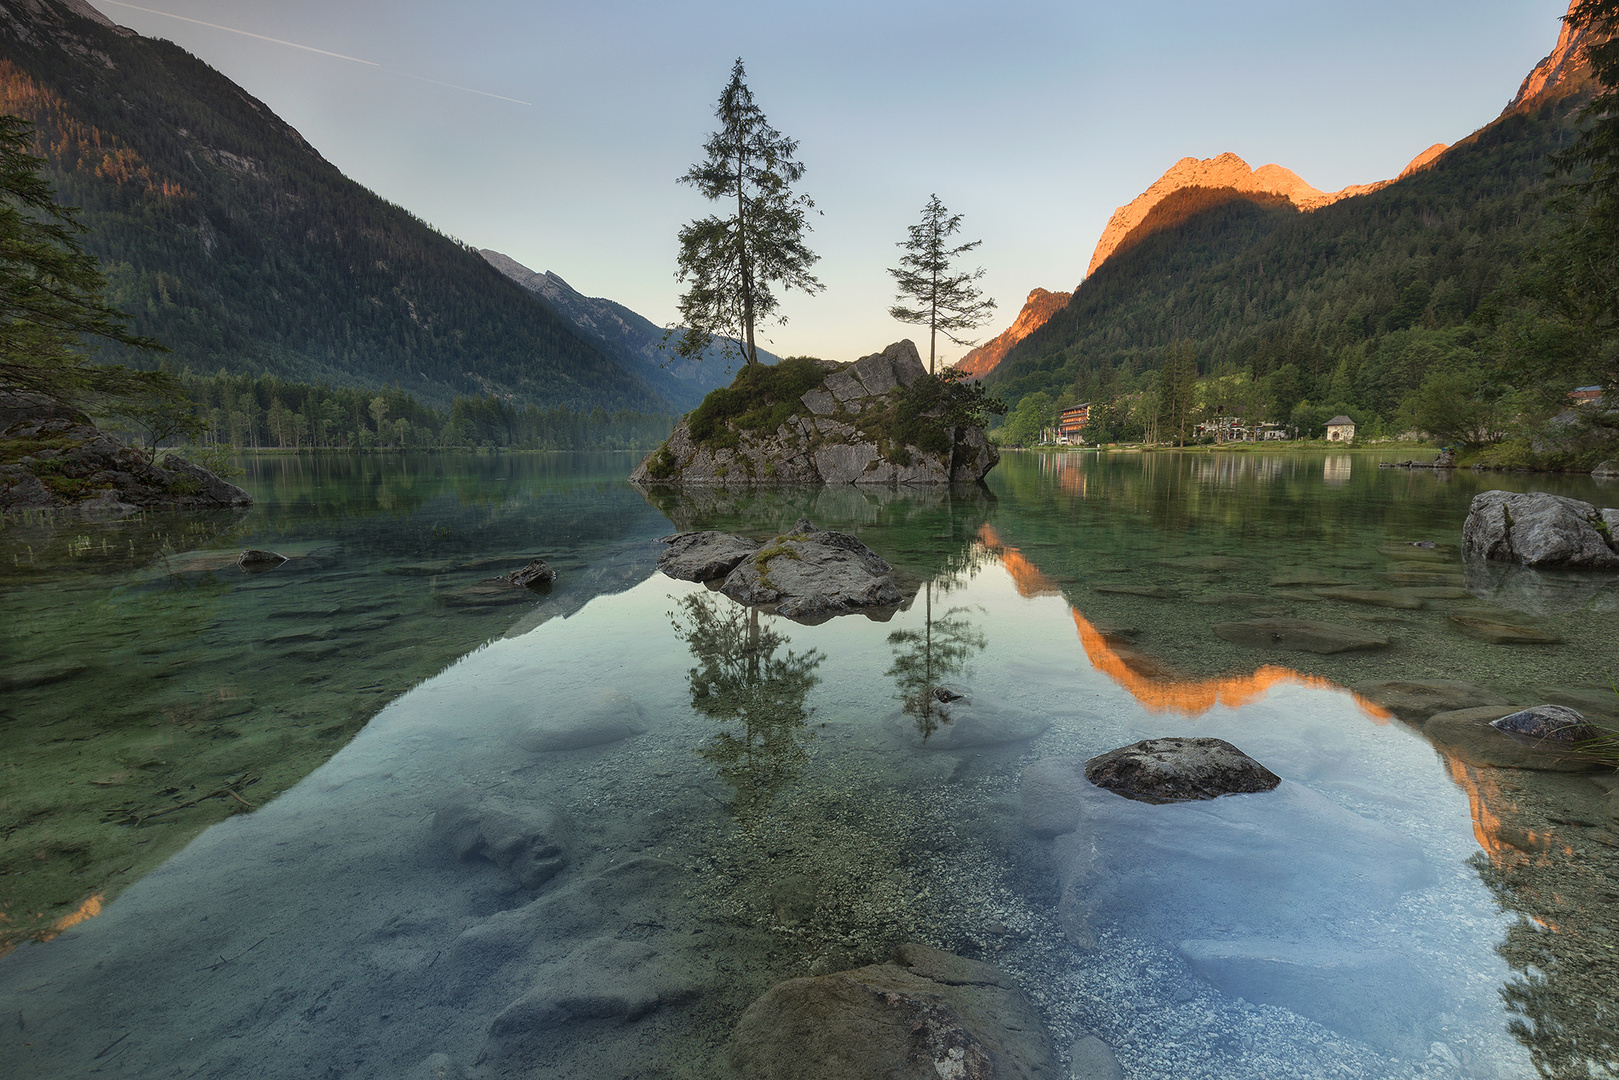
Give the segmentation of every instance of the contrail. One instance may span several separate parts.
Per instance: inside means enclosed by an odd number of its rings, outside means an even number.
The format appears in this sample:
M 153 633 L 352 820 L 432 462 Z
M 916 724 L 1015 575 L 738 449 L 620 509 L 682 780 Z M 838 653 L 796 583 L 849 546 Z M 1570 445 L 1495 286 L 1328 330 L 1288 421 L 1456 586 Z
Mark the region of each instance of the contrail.
M 525 106 L 533 106 L 530 102 L 389 68 L 376 62 L 290 41 L 267 36 L 190 17 L 183 16 L 117 0 L 99 0 L 100 3 L 126 8 L 190 23 L 214 29 L 372 67 L 408 78 Z

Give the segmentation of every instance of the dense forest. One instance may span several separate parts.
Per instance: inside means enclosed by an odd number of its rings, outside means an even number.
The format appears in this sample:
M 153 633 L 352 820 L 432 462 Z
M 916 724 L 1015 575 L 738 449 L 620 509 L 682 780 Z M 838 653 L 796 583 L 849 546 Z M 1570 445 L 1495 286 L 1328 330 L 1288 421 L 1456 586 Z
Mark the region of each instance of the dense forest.
M 568 322 L 466 248 L 343 176 L 268 108 L 201 61 L 170 43 L 129 34 L 52 4 L 13 6 L 0 28 L 0 111 L 21 115 L 37 124 L 37 146 L 61 202 L 81 207 L 85 249 L 103 262 L 111 304 L 131 315 L 131 329 L 166 343 L 176 366 L 379 389 L 398 384 L 437 408 L 449 408 L 456 397 L 499 395 L 522 407 L 662 411 L 670 405 L 641 379 L 582 338 Z M 150 365 L 145 356 L 108 346 L 102 360 Z
M 546 409 L 530 405 L 519 407 L 494 396 L 458 397 L 447 411 L 433 410 L 396 386 L 377 391 L 286 382 L 274 376 L 233 375 L 223 371 L 208 377 L 186 372 L 178 378 L 205 425 L 196 442 L 203 447 L 266 448 L 300 450 L 498 448 L 541 450 L 651 450 L 667 437 L 674 424 L 674 416 L 626 411 Z
M 1550 159 L 1577 137 L 1579 108 L 1591 96 L 1589 78 L 1566 88 L 1562 96 L 1503 117 L 1447 152 L 1432 166 L 1379 191 L 1304 214 L 1279 201 L 1233 200 L 1194 190 L 1183 195 L 1191 212 L 1168 215 L 1179 222 L 1116 254 L 1080 285 L 1070 303 L 1012 350 L 984 382 L 1015 406 L 1008 420 L 1009 441 L 1024 441 L 1064 405 L 1097 400 L 1095 435 L 1111 438 L 1150 438 L 1178 391 L 1169 360 L 1178 344 L 1194 357 L 1195 413 L 1274 421 L 1314 436 L 1334 413 L 1347 413 L 1373 435 L 1421 427 L 1436 394 L 1466 399 L 1475 425 L 1505 433 L 1509 417 L 1543 419 L 1568 407 L 1567 391 L 1579 385 L 1602 382 L 1613 361 L 1543 315 L 1534 297 L 1541 250 L 1560 223 Z

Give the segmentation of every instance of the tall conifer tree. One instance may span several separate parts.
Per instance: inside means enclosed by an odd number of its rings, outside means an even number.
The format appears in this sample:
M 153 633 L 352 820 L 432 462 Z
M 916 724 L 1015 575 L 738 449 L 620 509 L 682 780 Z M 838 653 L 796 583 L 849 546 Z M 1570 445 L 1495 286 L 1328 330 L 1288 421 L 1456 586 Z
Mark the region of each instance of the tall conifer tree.
M 962 215 L 951 215 L 934 193 L 923 209 L 920 224 L 908 227 L 908 240 L 896 244 L 906 251 L 898 266 L 887 271 L 897 280 L 899 302 L 888 311 L 897 321 L 928 326 L 930 333 L 929 372 L 935 371 L 936 337 L 941 332 L 956 345 L 969 346 L 974 343 L 955 336 L 954 331 L 972 329 L 981 324 L 996 307 L 994 300 L 984 298 L 974 283 L 985 275 L 982 267 L 970 272 L 952 273 L 953 259 L 980 246 L 981 240 L 947 248 L 946 239 L 960 230 Z M 907 301 L 914 301 L 916 306 L 907 306 Z
M 814 294 L 824 287 L 808 270 L 818 258 L 804 242 L 812 199 L 791 189 L 803 176 L 804 166 L 795 159 L 798 143 L 772 128 L 746 85 L 743 61 L 738 58 L 715 111 L 721 127 L 705 144 L 706 159 L 678 179 L 697 188 L 707 199 L 724 203 L 732 212 L 694 220 L 680 229 L 677 280 L 691 283 L 678 302 L 685 330 L 676 344 L 676 352 L 689 358 L 701 355 L 718 335 L 726 340 L 725 353 L 758 364 L 755 327 L 775 315 L 780 302 L 770 286 L 775 283 Z

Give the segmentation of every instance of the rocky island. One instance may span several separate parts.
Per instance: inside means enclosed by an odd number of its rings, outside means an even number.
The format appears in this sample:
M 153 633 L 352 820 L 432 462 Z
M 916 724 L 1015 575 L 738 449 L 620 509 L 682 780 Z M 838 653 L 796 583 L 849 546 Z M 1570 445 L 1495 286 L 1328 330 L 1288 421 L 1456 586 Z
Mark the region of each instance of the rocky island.
M 994 407 L 978 385 L 928 375 L 912 342 L 905 340 L 849 364 L 795 357 L 773 366 L 746 365 L 731 386 L 713 391 L 631 475 L 631 481 L 642 485 L 877 484 L 931 485 L 979 482 L 1000 458 L 982 430 L 983 412 Z

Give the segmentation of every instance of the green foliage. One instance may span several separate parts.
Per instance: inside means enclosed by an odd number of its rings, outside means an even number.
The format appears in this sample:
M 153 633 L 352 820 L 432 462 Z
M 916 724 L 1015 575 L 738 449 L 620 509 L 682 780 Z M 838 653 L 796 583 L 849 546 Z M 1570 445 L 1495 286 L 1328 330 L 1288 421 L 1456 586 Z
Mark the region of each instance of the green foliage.
M 947 248 L 945 240 L 960 230 L 961 215 L 951 215 L 934 193 L 923 209 L 920 223 L 909 227 L 907 240 L 897 245 L 906 251 L 898 267 L 887 270 L 896 280 L 899 302 L 889 309 L 890 316 L 901 322 L 928 326 L 930 332 L 929 373 L 936 371 L 936 337 L 940 332 L 957 345 L 973 344 L 955 336 L 954 331 L 972 329 L 983 323 L 996 306 L 993 299 L 985 299 L 974 283 L 985 275 L 982 268 L 969 272 L 952 273 L 953 259 L 980 246 L 981 240 Z M 907 299 L 915 302 L 916 306 L 906 306 Z
M 754 432 L 772 432 L 796 412 L 802 412 L 801 395 L 821 384 L 827 372 L 813 359 L 806 357 L 787 358 L 776 365 L 748 364 L 741 369 L 731 385 L 711 391 L 686 420 L 693 442 L 717 448 L 721 445 L 734 446 L 736 437 L 733 428 Z
M 916 378 L 910 386 L 891 391 L 885 406 L 879 409 L 870 401 L 854 421 L 863 434 L 883 447 L 888 458 L 903 466 L 911 463 L 907 445 L 938 455 L 948 454 L 953 446 L 949 428 L 985 427 L 989 416 L 1006 412 L 1005 404 L 990 396 L 980 382 L 965 378 L 952 368 L 937 376 L 925 375 Z
M 1027 446 L 1038 442 L 1044 429 L 1052 425 L 1054 418 L 1053 404 L 1050 395 L 1041 390 L 1025 396 L 1010 412 L 999 434 L 1003 444 L 1015 446 Z
M 680 228 L 677 280 L 691 283 L 677 303 L 685 329 L 675 348 L 684 357 L 697 357 L 710 347 L 716 335 L 726 339 L 726 355 L 740 355 L 750 367 L 759 363 L 754 327 L 772 316 L 779 305 L 770 283 L 815 294 L 824 287 L 808 271 L 818 258 L 803 241 L 813 200 L 792 191 L 805 169 L 794 157 L 798 141 L 784 137 L 770 126 L 747 87 L 743 62 L 739 57 L 715 111 L 722 127 L 705 143 L 706 160 L 692 167 L 679 181 L 696 187 L 706 199 L 725 205 L 728 216 L 710 215 Z
M 429 404 L 448 409 L 454 398 L 493 393 L 542 408 L 659 410 L 666 405 L 639 380 L 583 340 L 571 325 L 467 248 L 346 178 L 265 106 L 205 64 L 169 42 L 134 36 L 82 19 L 73 19 L 74 48 L 61 47 L 46 5 L 36 34 L 19 32 L 16 21 L 0 26 L 0 101 L 37 122 L 37 147 L 62 201 L 81 207 L 84 249 L 105 267 L 109 305 L 128 313 L 131 333 L 160 339 L 173 350 L 175 368 L 265 374 L 305 384 L 358 385 L 375 391 L 398 383 Z M 104 349 L 104 358 L 144 367 L 151 361 L 128 343 Z
M 1182 340 L 1170 346 L 1159 376 L 1158 399 L 1160 436 L 1184 447 L 1190 437 L 1195 418 L 1198 368 L 1195 349 L 1191 342 Z
M 1443 445 L 1461 448 L 1471 448 L 1502 440 L 1506 415 L 1499 394 L 1475 371 L 1452 369 L 1436 369 L 1427 374 L 1420 388 L 1408 398 L 1401 407 L 1399 419 L 1403 427 L 1424 432 Z

